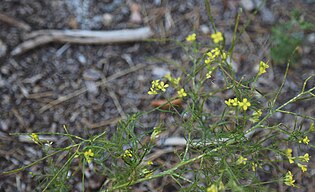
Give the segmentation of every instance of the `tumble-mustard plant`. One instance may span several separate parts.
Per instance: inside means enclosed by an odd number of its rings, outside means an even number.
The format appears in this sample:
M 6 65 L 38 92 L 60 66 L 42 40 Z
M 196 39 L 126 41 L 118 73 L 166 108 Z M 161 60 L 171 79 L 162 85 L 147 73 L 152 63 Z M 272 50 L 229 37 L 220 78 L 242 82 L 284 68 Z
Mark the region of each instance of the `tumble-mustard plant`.
M 308 135 L 315 128 L 312 122 L 308 131 L 295 131 L 283 122 L 274 122 L 273 116 L 277 113 L 303 117 L 305 121 L 310 120 L 315 121 L 313 117 L 283 110 L 285 107 L 307 96 L 311 99 L 315 98 L 314 92 L 315 86 L 306 90 L 306 84 L 314 75 L 305 80 L 301 92 L 285 103 L 281 103 L 278 98 L 283 86 L 282 84 L 273 99 L 262 101 L 258 94 L 263 96 L 256 84 L 257 80 L 267 72 L 268 62 L 260 61 L 258 73 L 247 81 L 237 76 L 229 61 L 233 54 L 233 48 L 237 40 L 236 35 L 238 24 L 237 20 L 231 48 L 227 52 L 223 33 L 216 30 L 211 13 L 209 1 L 205 1 L 206 8 L 216 33 L 209 36 L 214 43 L 205 46 L 198 41 L 197 34 L 193 33 L 179 44 L 191 52 L 190 56 L 192 67 L 183 67 L 183 75 L 175 78 L 168 74 L 163 79 L 153 80 L 147 93 L 152 97 L 158 94 L 170 101 L 175 98 L 166 96 L 172 94 L 177 95 L 176 99 L 185 102 L 179 110 L 175 109 L 163 110 L 158 108 L 148 111 L 129 115 L 126 119 L 119 121 L 114 131 L 109 136 L 106 131 L 86 138 L 69 134 L 65 126 L 65 133 L 36 133 L 28 134 L 34 143 L 40 144 L 44 148 L 48 142 L 40 140 L 38 135 L 50 134 L 69 139 L 69 145 L 64 147 L 49 145 L 46 155 L 35 162 L 16 170 L 5 172 L 9 174 L 24 170 L 42 161 L 48 161 L 51 168 L 42 170 L 45 174 L 37 179 L 45 186 L 39 186 L 38 190 L 42 191 L 49 190 L 69 191 L 67 183 L 76 174 L 71 174 L 72 170 L 81 171 L 81 184 L 84 191 L 86 168 L 92 167 L 95 174 L 107 178 L 99 190 L 110 191 L 131 190 L 135 184 L 145 182 L 159 178 L 168 177 L 184 191 L 205 191 L 210 192 L 225 191 L 262 191 L 266 183 L 277 183 L 281 180 L 286 186 L 295 187 L 299 184 L 294 179 L 292 172 L 288 169 L 295 165 L 301 173 L 308 171 L 307 164 L 311 158 L 309 154 L 299 151 L 293 151 L 290 145 L 303 145 L 307 147 L 312 147 Z M 185 140 L 175 144 L 183 146 L 174 151 L 174 161 L 167 167 L 157 161 L 153 163 L 157 149 L 163 147 L 163 141 L 169 138 L 159 138 L 171 126 L 175 126 L 178 132 Z M 172 125 L 157 119 L 155 124 L 149 127 L 140 123 L 140 118 L 147 117 L 149 113 L 166 113 L 168 117 L 172 119 Z M 210 87 L 208 78 L 219 78 L 217 74 L 223 77 L 224 84 Z M 269 174 L 268 170 L 278 173 L 265 182 L 260 181 L 260 173 Z M 216 102 L 217 110 L 210 109 L 208 102 Z M 280 160 L 285 163 L 284 169 L 276 168 Z M 228 90 L 233 94 L 230 98 L 222 98 Z M 55 157 L 62 153 L 66 154 L 62 160 Z M 263 166 L 272 168 L 264 171 Z M 285 78 L 288 72 L 289 64 L 285 72 Z

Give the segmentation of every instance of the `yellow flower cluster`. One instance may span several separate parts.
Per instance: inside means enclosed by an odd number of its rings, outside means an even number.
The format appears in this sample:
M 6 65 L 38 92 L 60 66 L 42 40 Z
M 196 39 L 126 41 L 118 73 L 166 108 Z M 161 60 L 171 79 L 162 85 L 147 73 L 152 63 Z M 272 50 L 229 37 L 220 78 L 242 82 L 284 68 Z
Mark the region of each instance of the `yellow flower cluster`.
M 186 38 L 186 41 L 191 42 L 195 41 L 196 39 L 196 34 L 194 33 L 190 35 L 189 34 Z
M 181 88 L 178 92 L 177 90 L 177 93 L 180 98 L 188 96 L 187 95 L 187 94 L 184 89 L 185 88 Z
M 206 79 L 212 78 L 211 77 L 213 71 L 211 70 L 209 71 L 208 71 L 206 75 Z
M 309 136 L 305 136 L 304 138 L 299 141 L 299 143 L 303 143 L 302 142 L 307 145 L 308 145 L 308 144 L 310 141 L 308 137 Z
M 255 171 L 256 171 L 256 170 L 258 166 L 258 164 L 253 162 L 251 164 L 252 166 L 252 170 Z
M 149 92 L 148 90 L 148 94 L 150 95 L 154 95 L 158 94 L 159 91 L 165 92 L 167 87 L 169 87 L 169 85 L 159 80 L 155 80 L 151 82 L 153 83 L 152 84 L 150 90 Z
M 259 70 L 258 75 L 262 75 L 262 74 L 266 73 L 266 69 L 269 68 L 269 65 L 266 63 L 262 61 L 260 61 Z
M 207 192 L 215 192 L 224 191 L 225 189 L 225 187 L 222 181 L 220 181 L 219 184 L 215 184 L 215 183 L 211 185 L 211 186 L 207 188 Z
M 305 155 L 301 156 L 298 157 L 299 160 L 303 162 L 309 162 L 310 158 L 309 154 L 307 152 Z
M 181 79 L 180 77 L 176 78 L 173 78 L 170 73 L 164 76 L 169 82 L 170 82 L 176 86 L 178 85 Z
M 227 54 L 224 52 L 220 53 L 222 52 L 217 48 L 213 49 L 210 51 L 206 53 L 207 57 L 205 60 L 206 65 L 207 64 L 209 64 L 213 61 L 220 56 L 221 56 L 221 59 L 224 60 L 227 58 Z
M 297 158 L 292 156 L 292 150 L 293 149 L 289 148 L 287 149 L 286 149 L 285 153 L 288 159 L 290 164 L 294 163 L 296 159 L 297 159 L 302 162 L 308 162 L 310 160 L 309 155 L 307 152 L 306 154 L 302 156 L 298 156 Z M 298 162 L 297 163 L 298 167 L 300 167 L 302 171 L 303 172 L 307 171 L 307 165 L 304 165 Z
M 239 100 L 236 98 L 232 99 L 229 99 L 225 101 L 226 105 L 230 107 L 232 106 L 234 107 L 238 106 L 244 110 L 245 112 L 251 105 L 251 103 L 247 100 L 249 99 L 245 98 L 241 101 L 237 101 Z
M 237 161 L 236 164 L 241 165 L 239 164 L 244 164 L 245 165 L 248 159 L 243 157 L 244 156 L 240 156 Z
M 284 183 L 289 186 L 293 186 L 294 188 L 295 184 L 294 186 L 295 180 L 293 180 L 293 176 L 291 172 L 292 171 L 288 171 L 284 178 Z
M 84 156 L 87 162 L 89 163 L 93 160 L 94 154 L 92 150 L 90 149 L 84 152 Z
M 261 115 L 262 115 L 262 111 L 260 109 L 256 111 L 255 110 L 252 114 L 252 118 L 251 116 L 250 121 L 254 123 L 258 122 Z
M 226 105 L 230 107 L 233 106 L 235 107 L 238 106 L 238 102 L 239 102 L 237 98 L 233 98 L 235 99 L 231 99 L 225 100 Z
M 37 134 L 36 133 L 32 133 L 31 136 L 32 141 L 37 144 L 40 145 L 41 143 Z
M 173 84 L 178 91 L 177 92 L 177 93 L 180 98 L 188 96 L 187 95 L 187 94 L 184 89 L 185 88 L 179 88 L 178 86 L 181 79 L 180 77 L 176 78 L 174 78 L 170 75 L 172 74 L 168 74 L 164 76 L 171 84 L 172 82 L 172 86 Z
M 132 151 L 130 149 L 126 149 L 124 153 L 123 158 L 132 158 L 133 156 Z
M 300 167 L 302 171 L 303 172 L 307 171 L 307 165 L 304 165 L 300 163 L 297 163 L 298 167 Z
M 211 35 L 212 40 L 213 38 L 214 43 L 216 43 L 216 44 L 222 41 L 223 41 L 223 36 L 221 32 L 218 32 Z
M 292 156 L 292 150 L 293 149 L 289 148 L 288 149 L 287 148 L 285 152 L 290 164 L 294 163 L 294 158 Z

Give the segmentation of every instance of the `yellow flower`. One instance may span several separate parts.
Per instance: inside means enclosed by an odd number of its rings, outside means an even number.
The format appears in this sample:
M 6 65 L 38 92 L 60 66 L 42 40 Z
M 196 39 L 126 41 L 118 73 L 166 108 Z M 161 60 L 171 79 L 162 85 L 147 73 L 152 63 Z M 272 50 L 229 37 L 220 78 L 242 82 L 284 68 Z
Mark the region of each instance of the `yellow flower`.
M 303 162 L 309 162 L 310 158 L 309 154 L 307 153 L 303 156 L 299 156 L 299 159 Z
M 178 85 L 181 79 L 180 77 L 176 78 L 173 78 L 170 73 L 164 76 L 167 80 L 175 85 Z
M 251 103 L 246 99 L 248 98 L 244 98 L 242 102 L 238 102 L 239 107 L 241 107 L 245 112 L 247 110 L 250 105 L 251 107 Z
M 173 83 L 176 85 L 178 85 L 181 79 L 179 76 L 178 78 L 174 78 L 172 82 Z
M 216 44 L 220 42 L 221 41 L 223 41 L 223 37 L 221 32 L 218 32 L 211 35 L 212 40 L 213 38 L 214 43 L 216 43 Z
M 305 165 L 298 163 L 298 165 L 297 163 L 298 167 L 300 167 L 302 171 L 303 172 L 307 171 L 307 165 Z
M 218 57 L 220 54 L 220 50 L 217 48 L 214 49 L 213 50 L 212 48 L 211 53 L 213 53 L 214 57 Z
M 294 158 L 292 156 L 292 149 L 291 148 L 287 148 L 285 152 L 290 164 L 294 163 Z
M 291 148 L 287 148 L 285 152 L 287 156 L 288 157 L 292 157 L 292 149 Z
M 258 75 L 262 75 L 262 74 L 266 73 L 266 69 L 269 68 L 269 65 L 266 63 L 262 61 L 260 61 L 259 71 Z
M 34 143 L 39 144 L 40 144 L 40 141 L 38 135 L 36 133 L 32 133 L 31 135 L 31 139 L 32 139 Z
M 186 41 L 191 42 L 195 41 L 196 39 L 196 34 L 194 33 L 190 35 L 189 34 L 186 38 Z
M 169 87 L 169 85 L 164 83 L 165 82 L 160 82 L 160 83 L 157 87 L 158 89 L 164 92 L 165 92 L 167 87 Z
M 218 192 L 218 189 L 216 185 L 214 184 L 211 185 L 211 186 L 207 188 L 207 192 Z
M 244 164 L 245 165 L 247 161 L 247 158 L 245 158 L 242 156 L 240 156 L 236 163 L 239 165 L 240 164 Z
M 167 80 L 171 81 L 172 78 L 170 73 L 169 73 L 164 76 Z
M 150 159 L 147 163 L 149 165 L 153 165 L 153 163 Z
M 259 121 L 259 118 L 262 114 L 262 112 L 259 108 L 259 110 L 253 112 L 252 114 L 252 118 L 250 118 L 250 121 L 254 123 Z
M 90 148 L 89 150 L 84 152 L 84 156 L 87 162 L 90 163 L 92 160 L 94 156 L 94 154 L 92 150 Z
M 130 149 L 126 149 L 123 156 L 125 158 L 129 157 L 127 158 L 132 158 L 133 156 L 132 151 Z
M 150 90 L 148 92 L 149 95 L 153 95 L 158 94 L 158 90 L 159 91 L 165 92 L 167 87 L 170 85 L 166 84 L 163 82 L 161 81 L 160 83 L 160 80 L 155 80 L 150 83 L 152 84 Z
M 231 100 L 231 102 L 234 107 L 238 105 L 238 103 L 239 103 L 237 98 L 235 98 Z
M 302 140 L 299 141 L 299 143 L 303 143 L 302 142 L 307 145 L 308 145 L 308 144 L 310 141 L 308 137 L 309 136 L 305 136 Z
M 211 78 L 212 72 L 213 71 L 209 71 L 206 75 L 206 79 L 207 79 Z
M 154 95 L 158 94 L 158 92 L 152 88 L 151 87 L 149 92 L 148 90 L 148 94 L 150 95 Z
M 284 183 L 289 186 L 294 186 L 292 187 L 296 186 L 294 184 L 295 180 L 293 180 L 293 176 L 291 172 L 292 171 L 288 171 L 284 178 Z
M 258 164 L 253 162 L 251 163 L 252 165 L 252 170 L 255 171 L 256 171 L 258 165 L 256 165 Z
M 227 58 L 227 55 L 224 51 L 221 55 L 221 59 L 224 60 L 228 59 Z
M 225 100 L 225 104 L 230 107 L 232 103 L 231 104 L 232 99 L 227 99 L 229 100 Z
M 236 98 L 232 99 L 225 100 L 226 105 L 230 107 L 233 106 L 234 106 L 234 107 L 238 105 L 238 99 Z
M 210 64 L 212 60 L 211 60 L 209 56 L 207 59 L 206 58 L 204 62 L 207 64 Z
M 187 95 L 187 94 L 184 89 L 183 87 L 182 90 L 181 88 L 178 92 L 177 90 L 178 96 L 182 98 L 182 97 L 186 97 Z
M 151 85 L 152 83 L 152 88 L 154 88 L 158 86 L 160 81 L 161 80 L 156 80 L 152 81 Z

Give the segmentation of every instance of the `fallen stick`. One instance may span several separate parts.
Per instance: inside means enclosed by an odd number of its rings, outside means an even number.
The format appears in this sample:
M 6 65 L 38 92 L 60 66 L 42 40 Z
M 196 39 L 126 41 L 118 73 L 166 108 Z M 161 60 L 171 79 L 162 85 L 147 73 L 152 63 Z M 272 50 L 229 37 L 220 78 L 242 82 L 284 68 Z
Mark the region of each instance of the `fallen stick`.
M 152 30 L 148 27 L 142 27 L 144 28 L 107 31 L 99 31 L 77 30 L 43 30 L 35 31 L 31 33 L 26 36 L 27 40 L 23 42 L 13 49 L 10 55 L 17 55 L 25 52 L 35 48 L 36 47 L 52 42 L 63 43 L 93 44 L 101 44 L 114 43 L 129 42 L 142 41 L 152 36 L 153 34 Z
M 20 21 L 12 17 L 10 17 L 1 13 L 0 14 L 0 21 L 1 21 L 14 26 L 22 29 L 28 31 L 32 30 L 31 29 L 30 25 L 29 25 L 22 21 Z

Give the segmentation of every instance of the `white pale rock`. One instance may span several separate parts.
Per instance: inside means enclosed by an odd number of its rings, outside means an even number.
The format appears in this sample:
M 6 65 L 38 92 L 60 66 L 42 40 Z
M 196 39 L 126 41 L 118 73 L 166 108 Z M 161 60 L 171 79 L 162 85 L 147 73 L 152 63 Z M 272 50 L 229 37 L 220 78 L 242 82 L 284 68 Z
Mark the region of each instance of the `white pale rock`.
M 166 75 L 171 73 L 170 70 L 164 67 L 153 67 L 152 72 L 152 74 L 158 77 L 159 78 L 161 78 L 165 76 Z
M 98 91 L 98 87 L 97 87 L 95 82 L 93 81 L 85 81 L 85 84 L 88 92 L 93 94 L 97 95 L 99 90 Z
M 105 13 L 104 15 L 103 13 L 102 22 L 104 26 L 108 26 L 111 25 L 111 24 L 113 20 L 113 16 L 111 14 L 107 13 Z
M 315 43 L 315 33 L 310 33 L 312 34 L 307 35 L 307 41 L 310 43 Z
M 251 0 L 241 0 L 240 5 L 241 3 L 241 5 L 246 11 L 250 11 L 254 10 L 255 6 L 254 2 Z
M 200 29 L 203 34 L 209 34 L 210 32 L 210 28 L 206 25 L 202 25 L 201 24 Z

